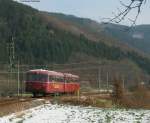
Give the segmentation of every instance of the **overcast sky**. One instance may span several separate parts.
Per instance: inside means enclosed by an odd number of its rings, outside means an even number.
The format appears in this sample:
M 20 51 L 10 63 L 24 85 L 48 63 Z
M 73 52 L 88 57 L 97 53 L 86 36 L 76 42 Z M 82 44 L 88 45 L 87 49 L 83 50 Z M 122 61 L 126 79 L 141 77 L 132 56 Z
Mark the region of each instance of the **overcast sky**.
M 41 2 L 23 2 L 23 3 L 31 6 L 39 10 L 51 12 L 59 12 L 61 13 L 75 15 L 79 17 L 83 17 L 90 18 L 96 20 L 100 22 L 102 18 L 114 17 L 113 16 L 112 12 L 116 12 L 118 11 L 117 8 L 122 8 L 120 5 L 119 0 L 38 0 Z M 149 3 L 148 3 L 145 5 L 144 6 L 142 13 L 139 17 L 137 23 L 138 24 L 150 24 L 150 16 L 149 11 L 150 13 L 150 0 L 148 0 Z M 125 24 L 127 25 L 129 24 L 128 19 L 127 20 L 121 23 L 121 24 Z M 135 12 L 133 12 L 130 14 L 130 18 L 134 16 L 135 14 Z M 124 1 L 131 1 L 129 0 L 121 0 Z M 27 0 L 30 1 L 35 1 L 33 0 Z

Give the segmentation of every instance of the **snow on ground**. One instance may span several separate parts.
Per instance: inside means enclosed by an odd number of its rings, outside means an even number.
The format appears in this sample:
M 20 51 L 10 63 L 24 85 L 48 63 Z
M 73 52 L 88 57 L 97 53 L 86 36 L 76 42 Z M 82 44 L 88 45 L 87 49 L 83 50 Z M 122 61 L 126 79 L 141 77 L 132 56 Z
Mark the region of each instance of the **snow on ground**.
M 150 123 L 150 110 L 136 110 L 116 109 L 105 109 L 89 107 L 74 106 L 64 105 L 50 104 L 47 104 L 34 108 L 21 112 L 0 118 L 0 123 Z

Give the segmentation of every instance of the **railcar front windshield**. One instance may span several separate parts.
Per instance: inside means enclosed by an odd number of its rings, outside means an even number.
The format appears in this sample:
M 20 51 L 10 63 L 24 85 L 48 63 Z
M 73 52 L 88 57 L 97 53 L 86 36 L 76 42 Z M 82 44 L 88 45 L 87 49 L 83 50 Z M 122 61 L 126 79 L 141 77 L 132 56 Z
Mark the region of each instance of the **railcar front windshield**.
M 48 80 L 48 75 L 47 74 L 35 73 L 27 73 L 26 80 L 27 82 L 31 82 L 29 81 L 34 82 L 47 82 Z

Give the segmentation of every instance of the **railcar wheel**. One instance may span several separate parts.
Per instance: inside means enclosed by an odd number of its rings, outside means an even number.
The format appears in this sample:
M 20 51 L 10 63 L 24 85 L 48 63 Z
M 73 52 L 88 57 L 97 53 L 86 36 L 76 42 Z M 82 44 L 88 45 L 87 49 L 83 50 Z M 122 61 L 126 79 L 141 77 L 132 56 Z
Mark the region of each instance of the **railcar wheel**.
M 42 97 L 46 97 L 46 93 L 41 94 L 44 96 Z
M 37 97 L 37 93 L 33 92 L 33 97 Z
M 58 92 L 54 93 L 55 98 L 56 97 L 61 95 L 59 94 L 61 93 Z

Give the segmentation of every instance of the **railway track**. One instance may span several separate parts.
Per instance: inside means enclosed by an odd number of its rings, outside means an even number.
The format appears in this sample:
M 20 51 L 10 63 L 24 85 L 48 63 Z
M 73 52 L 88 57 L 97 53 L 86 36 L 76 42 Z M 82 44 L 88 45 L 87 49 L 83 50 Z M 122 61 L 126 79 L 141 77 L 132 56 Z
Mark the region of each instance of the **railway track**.
M 8 105 L 20 103 L 29 102 L 36 100 L 41 100 L 39 99 L 44 100 L 53 100 L 54 96 L 50 96 L 50 95 L 45 97 L 41 96 L 32 98 L 34 97 L 17 98 L 18 97 L 14 98 L 1 98 L 0 101 L 0 108 L 3 106 L 7 106 Z
M 44 104 L 45 104 L 45 100 L 40 98 L 13 98 L 9 99 L 6 99 L 0 100 L 0 117 L 3 116 L 17 112 L 18 112 L 34 107 Z
M 24 102 L 28 102 L 36 99 L 32 98 L 11 98 L 9 99 L 4 99 L 0 100 L 0 107 L 3 106 L 7 106 L 8 105 L 20 103 Z
M 18 112 L 34 107 L 45 104 L 50 102 L 52 103 L 58 101 L 58 103 L 62 103 L 63 105 L 63 101 L 66 105 L 66 101 L 67 102 L 74 104 L 73 100 L 75 100 L 75 103 L 77 99 L 78 101 L 78 96 L 69 95 L 65 95 L 59 96 L 57 99 L 55 96 L 47 95 L 46 97 L 42 97 L 42 96 L 34 98 L 30 97 L 19 98 L 15 97 L 11 98 L 0 98 L 0 117 L 3 116 L 13 113 Z M 96 99 L 104 98 L 102 97 L 106 98 L 106 95 L 101 95 L 100 95 L 96 93 L 92 94 L 94 93 L 87 93 L 85 94 L 81 94 L 80 96 L 80 100 L 81 102 L 88 98 L 92 96 L 94 98 L 98 98 Z M 70 101 L 71 99 L 71 102 Z
M 32 97 L 18 98 L 17 97 L 15 98 L 1 99 L 0 100 L 0 107 L 7 106 L 13 104 L 17 104 L 27 102 L 31 102 L 31 101 L 40 99 L 52 101 L 55 97 L 56 96 L 49 96 L 51 95 L 44 97 L 40 97 L 32 98 Z M 85 97 L 90 96 L 102 98 L 107 98 L 111 96 L 107 94 L 92 93 L 84 93 L 79 96 L 87 96 Z M 60 96 L 60 98 L 67 97 L 67 98 L 74 97 L 73 95 L 67 96 L 69 95 L 62 95 L 64 96 Z

